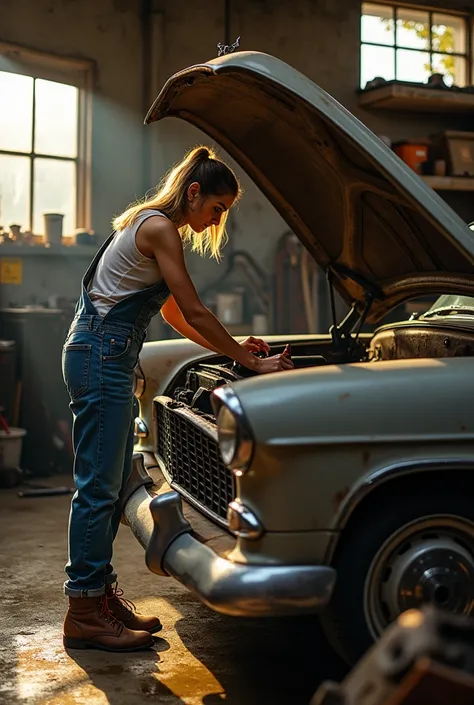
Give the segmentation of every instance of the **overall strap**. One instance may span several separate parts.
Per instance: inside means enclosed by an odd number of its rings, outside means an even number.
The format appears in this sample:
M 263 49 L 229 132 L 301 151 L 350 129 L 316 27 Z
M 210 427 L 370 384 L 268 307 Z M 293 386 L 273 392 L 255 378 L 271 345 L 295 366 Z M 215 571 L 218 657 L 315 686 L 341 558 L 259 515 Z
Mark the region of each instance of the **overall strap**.
M 85 290 L 88 286 L 94 274 L 98 264 L 103 254 L 107 248 L 110 244 L 112 240 L 115 235 L 115 230 L 105 241 L 100 248 L 94 257 L 82 280 L 82 285 Z

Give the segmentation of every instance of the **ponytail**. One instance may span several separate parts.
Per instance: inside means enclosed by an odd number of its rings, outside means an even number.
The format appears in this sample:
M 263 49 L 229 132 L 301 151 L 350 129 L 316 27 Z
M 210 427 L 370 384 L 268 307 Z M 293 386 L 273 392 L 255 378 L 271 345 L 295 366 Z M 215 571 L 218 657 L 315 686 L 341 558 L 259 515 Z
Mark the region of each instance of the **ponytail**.
M 187 153 L 183 160 L 174 166 L 164 178 L 153 195 L 128 207 L 126 211 L 114 219 L 113 226 L 115 230 L 121 230 L 132 225 L 141 211 L 145 209 L 155 209 L 163 212 L 177 225 L 183 241 L 191 245 L 191 249 L 203 255 L 207 253 L 216 259 L 220 259 L 220 252 L 226 239 L 225 228 L 228 212 L 223 213 L 218 226 L 211 226 L 201 233 L 196 233 L 188 226 L 178 227 L 184 217 L 186 210 L 187 189 L 192 182 L 199 183 L 201 196 L 231 194 L 236 200 L 240 195 L 241 189 L 235 174 L 224 162 L 217 158 L 214 151 L 204 146 L 198 146 Z

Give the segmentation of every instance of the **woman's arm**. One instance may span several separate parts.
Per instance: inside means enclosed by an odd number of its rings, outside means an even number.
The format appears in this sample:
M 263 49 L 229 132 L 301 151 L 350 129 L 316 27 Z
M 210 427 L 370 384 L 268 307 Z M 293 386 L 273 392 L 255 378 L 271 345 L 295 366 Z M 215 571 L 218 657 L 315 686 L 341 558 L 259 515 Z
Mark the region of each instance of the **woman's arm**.
M 193 328 L 187 323 L 173 296 L 170 296 L 161 309 L 161 314 L 165 321 L 175 329 L 179 333 L 183 336 L 196 343 L 214 352 L 219 353 L 219 351 L 206 340 Z
M 146 255 L 151 254 L 155 257 L 161 273 L 183 316 L 185 322 L 216 350 L 257 373 L 267 373 L 295 367 L 289 357 L 281 354 L 262 359 L 256 357 L 233 338 L 213 314 L 201 301 L 187 271 L 180 234 L 176 228 L 170 221 L 158 216 L 149 218 L 139 227 L 136 237 L 137 247 Z

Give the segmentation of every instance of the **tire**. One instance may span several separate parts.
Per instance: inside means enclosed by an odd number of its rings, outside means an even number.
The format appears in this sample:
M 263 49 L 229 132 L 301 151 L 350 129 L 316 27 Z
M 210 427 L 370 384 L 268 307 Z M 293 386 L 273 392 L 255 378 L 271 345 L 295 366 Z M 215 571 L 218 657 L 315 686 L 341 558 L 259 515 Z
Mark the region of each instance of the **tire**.
M 438 492 L 426 495 L 395 495 L 388 501 L 367 508 L 343 533 L 332 564 L 337 570 L 336 587 L 330 604 L 320 618 L 327 638 L 338 653 L 351 665 L 357 661 L 399 614 L 407 609 L 420 607 L 423 603 L 432 602 L 442 609 L 459 614 L 470 614 L 474 612 L 474 502 L 471 494 L 449 493 L 449 488 L 447 493 Z

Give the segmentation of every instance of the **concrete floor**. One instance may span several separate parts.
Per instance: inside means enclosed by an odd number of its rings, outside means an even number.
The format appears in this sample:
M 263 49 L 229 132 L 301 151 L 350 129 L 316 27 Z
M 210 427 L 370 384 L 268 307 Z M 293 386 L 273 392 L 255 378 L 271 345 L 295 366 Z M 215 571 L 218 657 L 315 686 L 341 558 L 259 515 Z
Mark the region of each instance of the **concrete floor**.
M 70 496 L 28 499 L 18 497 L 17 489 L 0 491 L 0 703 L 22 703 L 48 705 L 137 705 L 154 702 L 169 705 L 216 705 L 224 701 L 229 705 L 306 705 L 320 682 L 325 679 L 341 680 L 346 670 L 324 642 L 316 619 L 242 620 L 224 617 L 211 612 L 173 580 L 155 576 L 146 569 L 143 550 L 126 527 L 121 527 L 116 543 L 114 566 L 118 571 L 121 586 L 141 610 L 159 614 L 165 626 L 152 651 L 133 654 L 110 654 L 98 651 L 63 651 L 61 629 L 66 600 L 62 593 L 63 569 L 66 558 L 66 530 Z M 70 479 L 58 476 L 48 483 L 70 485 Z

